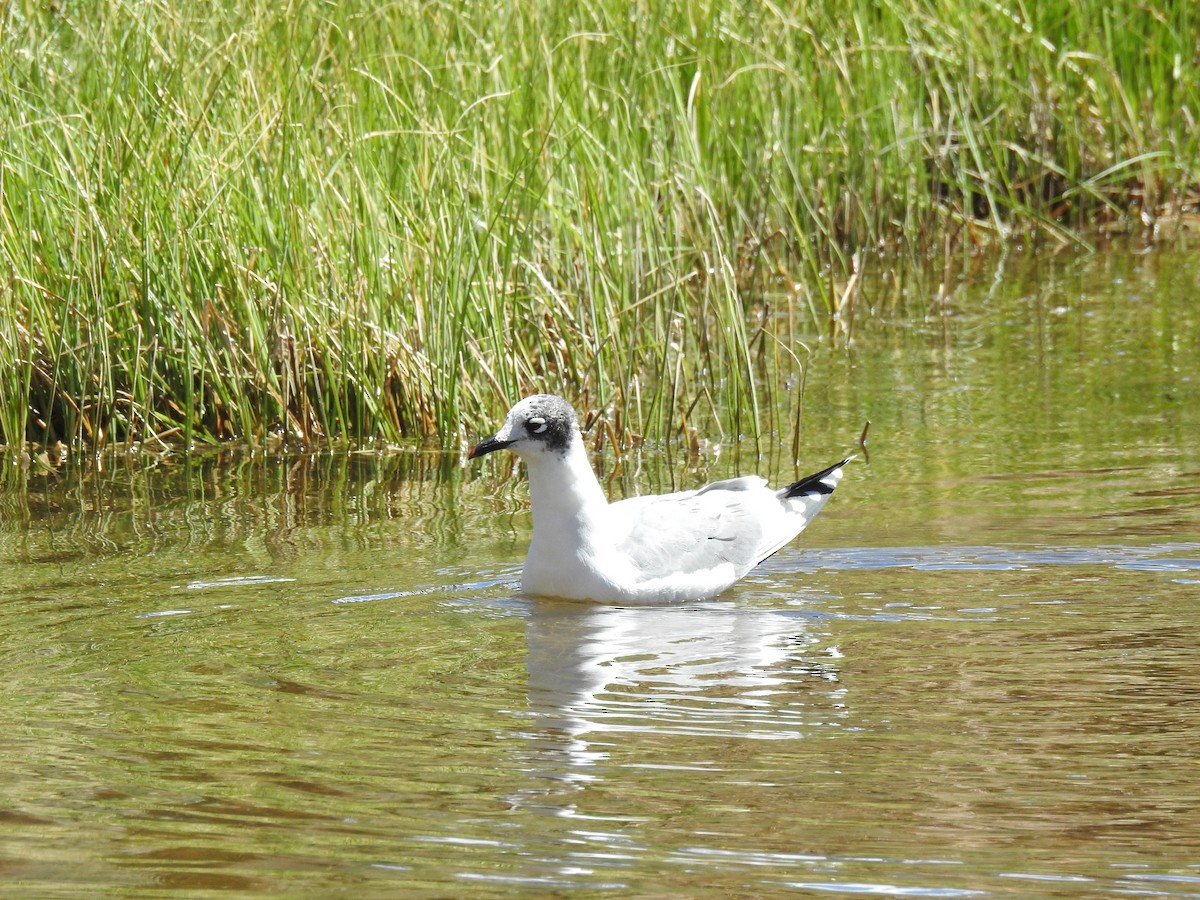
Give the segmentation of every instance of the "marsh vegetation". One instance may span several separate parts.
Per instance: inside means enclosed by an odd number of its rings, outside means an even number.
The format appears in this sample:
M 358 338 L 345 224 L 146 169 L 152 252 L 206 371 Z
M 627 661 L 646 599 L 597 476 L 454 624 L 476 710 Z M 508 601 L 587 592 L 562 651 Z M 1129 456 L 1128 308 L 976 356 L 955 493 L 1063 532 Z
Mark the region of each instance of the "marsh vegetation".
M 1050 246 L 1095 241 L 1116 230 L 1160 240 L 1194 224 L 1200 175 L 1200 14 L 1192 5 L 1074 0 L 1009 5 L 901 0 L 746 5 L 720 0 L 648 4 L 503 2 L 178 5 L 152 0 L 43 4 L 17 0 L 0 9 L 0 444 L 60 448 L 130 444 L 151 450 L 234 440 L 257 444 L 340 442 L 354 446 L 422 439 L 453 448 L 531 388 L 566 393 L 597 420 L 594 439 L 622 444 L 702 432 L 753 435 L 790 430 L 798 419 L 810 348 L 849 336 L 888 299 L 861 294 L 863 271 L 911 264 L 953 267 L 983 246 L 1019 240 Z

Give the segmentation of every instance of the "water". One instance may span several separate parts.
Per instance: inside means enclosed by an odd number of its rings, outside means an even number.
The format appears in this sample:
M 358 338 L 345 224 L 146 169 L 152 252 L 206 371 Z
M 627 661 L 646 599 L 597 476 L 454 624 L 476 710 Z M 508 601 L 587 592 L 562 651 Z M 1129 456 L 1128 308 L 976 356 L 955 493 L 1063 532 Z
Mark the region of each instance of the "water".
M 833 461 L 871 417 L 870 464 L 856 464 L 813 528 L 722 599 L 683 607 L 627 609 L 524 599 L 514 592 L 529 525 L 521 487 L 501 468 L 462 469 L 458 460 L 418 454 L 145 461 L 11 477 L 0 497 L 0 766 L 0 884 L 27 896 L 304 893 L 311 895 L 839 895 L 939 897 L 1200 897 L 1200 670 L 1195 661 L 1200 608 L 1200 267 L 1186 252 L 1124 253 L 1010 260 L 945 296 L 916 287 L 890 296 L 880 283 L 877 318 L 861 318 L 850 349 L 814 360 L 804 404 L 806 466 Z M 746 452 L 708 461 L 702 473 L 644 461 L 656 484 L 757 467 Z M 759 467 L 780 478 L 793 470 L 770 459 Z

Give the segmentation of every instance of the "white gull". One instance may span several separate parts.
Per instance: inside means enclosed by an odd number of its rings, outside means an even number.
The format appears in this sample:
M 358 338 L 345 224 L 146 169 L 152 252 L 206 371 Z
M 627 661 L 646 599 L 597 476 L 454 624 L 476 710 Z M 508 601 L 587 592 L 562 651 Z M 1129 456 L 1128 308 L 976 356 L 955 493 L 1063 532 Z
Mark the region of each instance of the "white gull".
M 716 482 L 697 490 L 630 498 L 609 504 L 591 467 L 572 406 L 558 396 L 539 394 L 522 399 L 508 413 L 503 427 L 493 436 L 480 441 L 468 454 L 471 459 L 502 449 L 512 450 L 527 464 L 534 529 L 522 577 L 522 590 L 528 594 L 611 603 L 657 603 L 708 598 L 719 594 L 798 535 L 820 511 L 839 482 L 849 458 L 783 488 L 772 490 L 760 476 L 747 476 Z

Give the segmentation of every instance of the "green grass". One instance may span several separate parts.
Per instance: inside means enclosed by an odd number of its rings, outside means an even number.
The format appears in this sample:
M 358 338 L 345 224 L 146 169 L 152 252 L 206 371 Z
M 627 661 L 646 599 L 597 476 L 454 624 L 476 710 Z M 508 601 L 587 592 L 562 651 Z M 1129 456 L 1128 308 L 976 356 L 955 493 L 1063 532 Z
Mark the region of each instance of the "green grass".
M 870 311 L 853 274 L 881 248 L 917 256 L 1007 239 L 1081 241 L 1099 225 L 1168 231 L 1196 210 L 1200 163 L 1200 14 L 1190 5 L 1088 0 L 978 4 L 964 0 L 812 3 L 660 2 L 296 3 L 182 4 L 151 0 L 11 1 L 0 5 L 0 443 L 189 445 L 227 440 L 371 443 L 422 437 L 449 447 L 490 426 L 510 401 L 535 388 L 562 392 L 605 419 L 618 440 L 670 439 L 694 425 L 715 433 L 791 432 L 809 347 Z

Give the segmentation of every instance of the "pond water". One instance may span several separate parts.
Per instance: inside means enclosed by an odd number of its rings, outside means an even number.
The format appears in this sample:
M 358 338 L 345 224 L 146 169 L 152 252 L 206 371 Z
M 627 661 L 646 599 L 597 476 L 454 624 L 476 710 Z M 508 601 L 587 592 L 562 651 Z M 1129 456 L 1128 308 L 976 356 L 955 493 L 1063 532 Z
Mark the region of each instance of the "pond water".
M 231 455 L 9 475 L 0 494 L 0 887 L 30 896 L 268 893 L 363 896 L 629 893 L 644 896 L 872 894 L 923 897 L 1200 897 L 1200 263 L 1186 250 L 1006 258 L 949 292 L 878 284 L 880 310 L 860 318 L 850 347 L 814 356 L 804 401 L 804 470 L 837 460 L 871 418 L 870 461 L 858 460 L 809 532 L 715 602 L 635 610 L 524 599 L 515 590 L 530 526 L 521 480 L 499 459 L 468 470 L 458 458 L 416 454 L 258 457 Z M 783 479 L 793 468 L 731 451 L 691 473 L 646 456 L 632 489 L 756 469 Z

